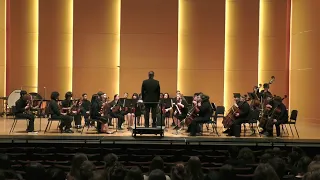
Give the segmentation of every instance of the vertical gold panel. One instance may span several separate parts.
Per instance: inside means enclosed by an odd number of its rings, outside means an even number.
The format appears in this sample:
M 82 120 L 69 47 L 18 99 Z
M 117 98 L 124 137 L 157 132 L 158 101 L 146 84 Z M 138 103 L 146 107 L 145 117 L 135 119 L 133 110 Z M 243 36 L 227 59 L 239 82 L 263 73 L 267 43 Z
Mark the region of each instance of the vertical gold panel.
M 155 73 L 155 79 L 159 79 L 161 86 L 161 91 L 175 94 L 177 82 L 177 63 L 178 41 L 178 0 L 121 0 L 121 50 L 120 54 L 121 59 L 120 64 L 120 94 L 127 92 L 131 93 L 141 91 L 141 85 L 143 80 L 148 78 L 148 71 L 153 70 Z
M 225 0 L 179 0 L 179 8 L 178 55 L 178 89 L 182 91 L 185 95 L 192 95 L 196 92 L 200 92 L 200 91 L 209 95 L 211 100 L 220 105 L 224 104 L 223 103 L 224 56 L 225 16 Z
M 16 89 L 20 89 L 21 87 L 29 92 L 38 92 L 38 37 L 39 33 L 38 28 L 38 22 L 39 4 L 38 0 L 10 0 L 10 49 L 9 53 L 10 53 L 9 59 L 7 59 L 7 64 L 9 64 L 8 80 L 7 84 L 9 92 Z
M 318 112 L 320 98 L 319 93 L 319 77 L 320 63 L 319 58 L 320 36 L 320 25 L 319 21 L 320 13 L 319 9 L 320 5 L 320 1 L 316 0 L 292 0 L 292 22 L 291 53 L 290 76 L 290 106 L 291 110 L 296 108 L 299 112 L 299 116 L 298 118 L 300 122 L 304 122 L 308 124 L 320 124 L 320 115 Z
M 121 0 L 74 0 L 74 43 L 73 84 L 74 94 L 78 96 L 85 92 L 89 94 L 97 93 L 100 90 L 106 92 L 111 98 L 114 94 L 119 93 L 119 82 L 118 75 L 120 40 L 120 22 Z
M 270 90 L 273 94 L 281 96 L 288 95 L 289 83 L 288 79 L 289 69 L 289 63 L 287 55 L 287 42 L 288 38 L 287 33 L 287 8 L 292 8 L 287 6 L 287 0 L 260 0 L 260 4 L 259 37 L 259 78 L 258 80 L 261 84 L 269 82 L 272 76 L 276 77 L 274 84 L 270 86 Z
M 46 88 L 47 93 L 45 98 L 49 98 L 48 94 L 52 91 L 59 91 L 62 95 L 67 91 L 72 91 L 72 71 L 73 37 L 73 0 L 39 0 L 40 4 L 39 29 L 39 88 L 47 87 Z
M 226 0 L 226 12 L 225 55 L 225 59 L 224 92 L 224 104 L 228 109 L 233 102 L 233 93 L 238 93 L 245 94 L 249 91 L 252 91 L 252 87 L 257 84 L 258 78 L 258 51 L 259 29 L 259 0 Z
M 6 92 L 5 89 L 6 91 L 6 12 L 6 0 L 0 0 L 0 95 L 1 97 L 5 96 Z

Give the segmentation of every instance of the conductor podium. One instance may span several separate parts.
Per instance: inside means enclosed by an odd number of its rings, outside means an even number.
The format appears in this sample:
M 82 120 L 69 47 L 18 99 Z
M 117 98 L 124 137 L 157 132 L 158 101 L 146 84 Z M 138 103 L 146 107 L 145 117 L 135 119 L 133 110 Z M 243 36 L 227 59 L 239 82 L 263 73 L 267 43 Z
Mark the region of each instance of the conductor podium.
M 162 104 L 158 102 L 147 102 L 145 103 L 139 100 L 137 106 L 141 106 L 140 107 L 144 106 L 144 104 L 153 104 L 157 107 L 156 126 L 150 127 L 138 127 L 137 124 L 137 116 L 135 115 L 134 127 L 133 128 L 132 132 L 132 136 L 135 137 L 138 135 L 148 134 L 153 135 L 160 135 L 160 137 L 164 137 L 164 126 L 165 128 L 164 122 L 164 118 L 162 108 Z M 151 119 L 153 120 L 150 116 L 149 123 Z M 147 113 L 151 113 L 149 112 L 145 112 L 145 114 Z

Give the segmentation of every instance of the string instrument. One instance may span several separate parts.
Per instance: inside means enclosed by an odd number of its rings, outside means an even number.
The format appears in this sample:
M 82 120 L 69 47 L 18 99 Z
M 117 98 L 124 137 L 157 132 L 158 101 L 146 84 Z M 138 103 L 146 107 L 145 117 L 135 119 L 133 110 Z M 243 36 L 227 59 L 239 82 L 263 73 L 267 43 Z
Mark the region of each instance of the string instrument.
M 124 98 L 123 105 L 122 103 L 121 111 L 128 112 L 128 107 L 127 107 L 125 102 L 126 100 L 126 98 Z
M 121 105 L 119 105 L 119 100 L 111 107 L 113 108 L 111 108 L 113 113 L 115 113 L 121 110 Z
M 31 114 L 32 113 L 31 109 L 32 111 L 33 103 L 33 99 L 32 95 L 28 94 L 26 94 L 25 97 L 27 101 L 27 105 L 28 109 L 26 109 L 25 113 L 27 114 Z
M 180 106 L 177 104 L 182 102 L 182 99 L 179 99 L 177 102 L 177 103 L 173 103 L 174 107 L 175 105 L 176 111 L 175 111 L 178 115 L 181 114 Z M 180 102 L 178 102 L 178 101 L 179 101 Z
M 246 101 L 242 101 L 239 103 L 240 104 L 236 106 L 235 103 L 228 111 L 227 116 L 224 117 L 222 123 L 225 128 L 230 128 L 233 124 L 234 121 L 236 117 L 235 116 L 236 113 L 240 113 L 240 111 L 241 113 L 240 108 Z
M 185 125 L 189 126 L 196 117 L 197 117 L 200 110 L 198 106 L 198 103 L 201 101 L 197 101 L 195 106 L 194 104 L 191 109 L 188 112 L 186 117 L 182 122 L 181 120 L 181 125 Z
M 104 103 L 103 101 L 103 103 L 100 110 L 100 113 L 103 117 L 105 113 L 108 112 L 109 108 L 110 110 L 110 104 L 108 103 L 109 99 L 109 97 L 107 97 L 105 101 Z

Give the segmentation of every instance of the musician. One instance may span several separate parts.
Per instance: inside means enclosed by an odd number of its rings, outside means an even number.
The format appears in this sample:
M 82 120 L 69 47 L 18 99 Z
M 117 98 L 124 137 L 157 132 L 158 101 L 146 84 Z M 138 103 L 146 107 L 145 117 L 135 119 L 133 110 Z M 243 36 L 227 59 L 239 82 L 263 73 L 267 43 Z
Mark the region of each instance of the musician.
M 64 112 L 66 113 L 70 111 L 72 113 L 75 123 L 75 128 L 78 129 L 82 128 L 81 125 L 81 114 L 78 114 L 76 110 L 75 112 L 75 109 L 77 105 L 78 101 L 73 101 L 72 99 L 73 95 L 70 91 L 65 94 L 65 100 L 64 100 L 61 102 L 63 111 Z
M 103 92 L 100 91 L 97 93 L 98 97 L 98 102 L 100 106 L 101 107 L 105 105 L 107 102 L 108 104 L 108 101 L 107 94 Z M 108 126 L 113 126 L 112 121 L 113 120 L 109 118 L 109 109 L 104 109 L 107 111 L 103 112 L 103 116 L 107 119 L 108 119 Z
M 137 125 L 140 126 L 140 120 L 141 116 L 142 112 L 141 114 L 141 109 L 137 102 L 138 100 L 138 94 L 136 93 L 135 92 L 132 96 L 132 98 L 129 105 L 129 113 L 127 114 L 128 118 L 128 130 L 132 129 L 133 124 L 135 116 L 136 116 L 137 120 Z
M 271 137 L 273 136 L 273 124 L 274 126 L 275 124 L 277 137 L 281 136 L 280 135 L 280 125 L 287 122 L 289 117 L 288 118 L 288 114 L 287 107 L 283 104 L 282 99 L 281 97 L 277 96 L 275 97 L 274 97 L 272 101 L 271 100 L 267 106 L 267 107 L 271 109 L 271 112 L 269 113 L 270 117 L 268 119 L 268 123 L 267 121 L 266 126 L 264 129 L 267 131 L 263 134 L 266 136 Z
M 248 116 L 250 115 L 250 106 L 247 102 L 244 96 L 242 98 L 240 94 L 234 94 L 235 106 L 239 108 L 240 112 L 234 114 L 235 118 L 235 119 L 229 130 L 230 131 L 227 131 L 229 136 L 233 136 L 240 137 L 241 128 L 241 124 L 248 120 Z
M 111 102 L 110 103 L 111 109 L 110 114 L 111 120 L 109 121 L 112 121 L 112 118 L 117 118 L 118 120 L 118 130 L 123 130 L 122 127 L 122 125 L 124 121 L 124 116 L 121 112 L 121 109 L 122 105 L 120 101 L 119 100 L 119 95 L 117 94 L 114 95 L 114 100 Z
M 73 131 L 69 128 L 73 127 L 71 126 L 72 120 L 72 116 L 68 116 L 67 113 L 61 113 L 59 107 L 58 103 L 59 97 L 59 93 L 57 92 L 52 92 L 51 95 L 51 100 L 49 104 L 49 111 L 51 115 L 51 118 L 55 119 L 59 119 L 61 121 L 59 127 L 60 132 L 69 133 L 73 133 Z
M 199 99 L 197 100 L 199 101 L 193 101 L 193 105 L 197 107 L 198 110 L 199 108 L 198 116 L 191 122 L 190 127 L 190 136 L 196 136 L 196 133 L 200 132 L 199 124 L 201 123 L 205 123 L 209 121 L 210 121 L 211 115 L 212 117 L 213 110 L 209 100 L 209 96 L 202 94 L 201 94 Z
M 155 72 L 151 71 L 148 73 L 149 79 L 143 81 L 141 89 L 142 99 L 145 103 L 144 102 L 145 110 L 145 127 L 149 127 L 149 114 L 151 109 L 152 118 L 153 122 L 151 126 L 156 127 L 156 116 L 158 104 L 155 103 L 158 102 L 159 102 L 160 94 L 160 85 L 159 81 L 155 80 L 154 77 L 154 73 Z
M 80 110 L 82 116 L 84 117 L 86 127 L 87 126 L 89 126 L 89 122 L 88 119 L 90 115 L 90 108 L 91 102 L 88 100 L 87 95 L 85 92 L 83 95 L 82 93 L 82 100 Z
M 160 100 L 164 98 L 164 94 L 162 93 L 160 93 Z
M 100 104 L 99 95 L 97 94 L 93 94 L 91 100 L 90 113 L 91 119 L 95 119 L 98 120 L 97 123 L 97 129 L 98 133 L 104 133 L 111 134 L 108 130 L 108 126 L 107 124 L 108 120 L 103 113 L 102 111 L 101 113 L 102 106 L 101 102 Z M 101 94 L 100 92 L 100 96 L 104 94 L 103 93 Z
M 120 99 L 122 100 L 120 101 L 122 105 L 121 112 L 123 116 L 127 115 L 128 113 L 128 104 L 129 106 L 128 94 L 126 91 L 124 94 L 124 97 Z
M 259 94 L 260 99 L 263 99 L 264 100 L 268 97 L 272 97 L 272 93 L 269 91 L 269 87 L 270 87 L 268 83 L 264 83 L 266 84 L 263 84 L 263 89 Z
M 182 99 L 181 95 L 179 94 L 178 93 L 176 99 L 175 103 L 176 102 L 173 107 L 174 111 L 174 115 L 173 120 L 177 126 L 176 128 L 180 128 L 180 122 L 184 119 L 185 119 L 188 113 L 188 105 L 186 101 Z
M 27 91 L 23 90 L 20 93 L 20 99 L 18 99 L 15 103 L 15 116 L 18 118 L 24 118 L 29 120 L 28 126 L 26 131 L 29 133 L 36 133 L 38 132 L 34 131 L 34 123 L 35 117 L 34 115 L 30 113 L 26 113 L 26 110 L 31 109 L 30 104 L 28 104 L 28 100 Z
M 165 111 L 165 115 L 164 113 L 165 118 L 169 118 L 170 116 L 170 111 L 172 108 L 172 100 L 171 100 L 169 95 L 168 93 L 164 93 L 163 99 L 160 101 L 162 101 L 162 105 L 166 112 Z

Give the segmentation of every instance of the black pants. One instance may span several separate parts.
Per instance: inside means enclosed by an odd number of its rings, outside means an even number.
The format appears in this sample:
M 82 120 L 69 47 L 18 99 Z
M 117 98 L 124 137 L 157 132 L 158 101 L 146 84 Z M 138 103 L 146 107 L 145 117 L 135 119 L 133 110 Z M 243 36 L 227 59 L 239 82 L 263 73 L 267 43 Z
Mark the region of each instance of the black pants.
M 27 126 L 27 131 L 30 132 L 34 131 L 34 124 L 35 116 L 32 114 L 26 114 L 20 113 L 15 115 L 17 116 L 15 117 L 20 118 L 24 118 L 29 120 L 28 127 Z
M 106 124 L 108 122 L 108 118 L 106 117 L 94 117 L 93 119 L 99 120 L 97 122 L 97 129 L 98 133 L 101 133 L 101 130 L 102 124 Z
M 275 125 L 276 129 L 276 133 L 279 138 L 280 134 L 280 126 L 282 123 L 278 121 L 276 123 L 272 123 Z M 273 135 L 273 125 L 271 129 L 271 127 L 267 129 L 267 131 L 269 135 Z
M 84 116 L 85 125 L 89 125 L 89 121 L 88 123 L 89 117 L 89 113 L 88 115 L 85 111 L 84 113 L 82 113 L 83 118 Z
M 199 124 L 202 123 L 206 123 L 208 120 L 208 118 L 200 117 L 196 117 L 191 123 L 189 127 L 190 129 L 190 134 L 191 136 L 195 136 L 197 132 L 198 133 L 200 132 L 200 128 Z
M 71 128 L 72 127 L 71 123 L 72 123 L 73 118 L 72 116 L 64 115 L 52 115 L 51 117 L 54 119 L 59 119 L 61 122 L 59 128 L 61 129 L 65 128 L 65 130 L 67 130 Z
M 160 125 L 165 126 L 165 117 L 166 119 L 165 114 L 162 114 L 162 117 L 160 113 L 158 113 L 156 119 L 157 119 L 156 124 L 158 126 L 162 126 Z
M 239 119 L 235 119 L 231 127 L 230 128 L 229 135 L 232 136 L 240 137 L 241 129 L 241 124 L 245 122 L 247 120 L 243 118 L 237 118 Z
M 114 118 L 117 118 L 118 120 L 118 128 L 121 129 L 121 127 L 124 122 L 124 115 L 120 112 L 116 113 L 112 112 L 110 114 L 111 118 L 108 120 L 111 121 L 113 117 Z
M 150 104 L 146 103 L 145 106 L 145 127 L 149 127 L 150 111 L 151 109 L 152 119 L 152 127 L 155 127 L 156 125 L 156 119 L 158 104 Z
M 81 123 L 81 114 L 78 114 L 74 115 L 74 117 L 75 125 L 78 126 L 79 125 L 80 127 Z

